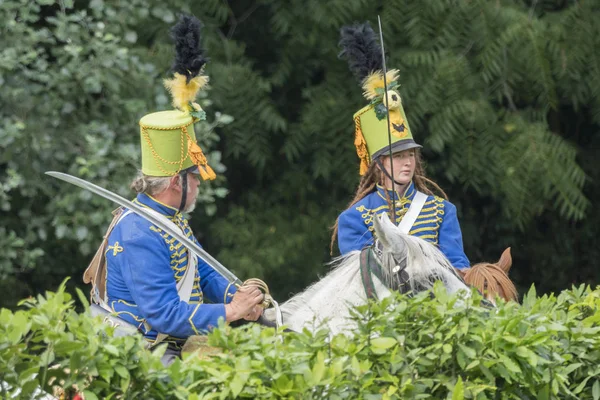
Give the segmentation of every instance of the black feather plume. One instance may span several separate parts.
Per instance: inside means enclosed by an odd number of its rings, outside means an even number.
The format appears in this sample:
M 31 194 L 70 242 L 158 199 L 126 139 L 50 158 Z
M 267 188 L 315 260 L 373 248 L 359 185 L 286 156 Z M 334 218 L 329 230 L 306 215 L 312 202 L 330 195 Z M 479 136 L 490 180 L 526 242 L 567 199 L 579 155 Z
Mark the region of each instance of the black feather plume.
M 339 44 L 342 49 L 338 57 L 345 58 L 348 62 L 351 71 L 361 82 L 370 73 L 377 70 L 382 70 L 382 60 L 381 49 L 378 37 L 371 27 L 369 23 L 365 23 L 342 27 L 341 32 L 341 39 Z
M 208 59 L 205 55 L 201 45 L 200 33 L 203 26 L 201 22 L 195 17 L 187 15 L 182 15 L 176 25 L 171 28 L 171 35 L 175 43 L 175 48 L 176 52 L 174 64 L 172 66 L 172 70 L 187 77 L 187 83 L 199 74 L 203 66 L 207 63 Z

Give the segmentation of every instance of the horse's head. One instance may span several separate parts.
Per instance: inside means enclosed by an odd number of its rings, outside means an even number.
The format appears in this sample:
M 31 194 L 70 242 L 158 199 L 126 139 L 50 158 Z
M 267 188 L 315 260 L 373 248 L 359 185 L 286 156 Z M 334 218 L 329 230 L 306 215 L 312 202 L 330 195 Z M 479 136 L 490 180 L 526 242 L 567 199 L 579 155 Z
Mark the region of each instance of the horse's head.
M 363 305 L 366 299 L 372 297 L 383 298 L 395 290 L 416 292 L 431 289 L 436 280 L 441 280 L 450 294 L 460 290 L 465 290 L 469 296 L 470 291 L 443 254 L 434 245 L 416 237 L 405 234 L 389 220 L 387 213 L 374 218 L 374 228 L 377 241 L 374 246 L 348 253 L 334 261 L 332 270 L 323 278 L 281 305 L 283 321 L 291 330 L 300 331 L 305 328 L 314 329 L 325 322 L 332 334 L 343 332 L 353 332 L 356 323 L 351 320 L 349 309 L 353 306 Z M 275 312 L 266 309 L 265 318 L 271 321 L 275 321 Z
M 497 295 L 507 301 L 511 300 L 518 301 L 518 294 L 513 282 L 508 278 L 508 273 L 512 265 L 512 259 L 509 247 L 502 254 L 498 262 L 494 263 L 489 263 L 485 262 L 476 264 L 465 272 L 464 279 L 467 284 L 476 288 L 483 294 L 485 298 L 493 302 Z
M 379 257 L 386 280 L 385 284 L 389 287 L 397 287 L 399 279 L 409 282 L 410 290 L 415 292 L 431 288 L 436 280 L 442 281 L 450 294 L 459 290 L 468 288 L 460 278 L 448 260 L 435 245 L 417 237 L 403 233 L 400 228 L 390 221 L 387 213 L 383 213 L 373 219 L 373 223 L 376 239 L 375 250 Z M 405 272 L 404 278 L 399 274 L 400 270 Z

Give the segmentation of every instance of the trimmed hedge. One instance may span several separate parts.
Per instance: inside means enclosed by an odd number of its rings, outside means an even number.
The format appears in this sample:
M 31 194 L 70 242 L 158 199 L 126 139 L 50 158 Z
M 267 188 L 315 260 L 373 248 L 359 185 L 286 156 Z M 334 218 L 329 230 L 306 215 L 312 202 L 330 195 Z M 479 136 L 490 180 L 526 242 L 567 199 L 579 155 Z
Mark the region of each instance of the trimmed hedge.
M 86 315 L 74 312 L 74 301 L 62 285 L 56 292 L 23 301 L 24 310 L 13 312 L 3 308 L 0 312 L 0 380 L 21 391 L 21 397 L 29 396 L 44 382 L 52 382 L 73 394 L 73 387 L 84 389 L 85 399 L 106 398 L 132 399 L 140 396 L 144 398 L 215 399 L 243 398 L 412 399 L 436 398 L 467 399 L 600 399 L 600 289 L 574 288 L 555 296 L 537 297 L 533 287 L 521 304 L 503 303 L 491 310 L 479 306 L 481 298 L 475 293 L 468 299 L 449 297 L 441 286 L 435 286 L 435 299 L 424 293 L 411 298 L 400 295 L 357 308 L 353 313 L 360 325 L 353 338 L 340 335 L 330 338 L 325 328 L 313 333 L 279 333 L 272 329 L 254 325 L 234 329 L 222 326 L 208 335 L 208 344 L 220 350 L 189 354 L 166 369 L 160 364 L 159 355 L 144 351 L 140 337 L 111 338 L 111 330 Z

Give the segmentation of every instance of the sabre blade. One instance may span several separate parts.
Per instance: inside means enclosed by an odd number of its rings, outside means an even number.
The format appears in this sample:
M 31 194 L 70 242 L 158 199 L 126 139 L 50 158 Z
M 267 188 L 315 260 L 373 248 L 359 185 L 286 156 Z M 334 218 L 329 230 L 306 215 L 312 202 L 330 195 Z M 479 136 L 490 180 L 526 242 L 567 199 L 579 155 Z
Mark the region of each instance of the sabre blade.
M 380 44 L 382 56 L 383 79 L 384 83 L 384 92 L 386 108 L 388 137 L 389 146 L 390 168 L 392 192 L 393 192 L 392 201 L 392 222 L 396 225 L 396 201 L 395 180 L 393 164 L 392 142 L 391 135 L 391 123 L 390 118 L 389 105 L 387 81 L 387 70 L 386 66 L 384 45 L 383 38 L 383 34 L 380 16 L 378 14 L 378 24 L 379 28 Z
M 129 209 L 152 223 L 172 236 L 180 242 L 195 255 L 204 261 L 230 283 L 238 286 L 242 283 L 235 275 L 208 253 L 193 241 L 184 235 L 181 231 L 173 229 L 158 218 L 147 211 L 142 207 L 124 198 L 101 187 L 77 177 L 63 173 L 49 170 L 46 174 L 92 192 L 121 206 Z

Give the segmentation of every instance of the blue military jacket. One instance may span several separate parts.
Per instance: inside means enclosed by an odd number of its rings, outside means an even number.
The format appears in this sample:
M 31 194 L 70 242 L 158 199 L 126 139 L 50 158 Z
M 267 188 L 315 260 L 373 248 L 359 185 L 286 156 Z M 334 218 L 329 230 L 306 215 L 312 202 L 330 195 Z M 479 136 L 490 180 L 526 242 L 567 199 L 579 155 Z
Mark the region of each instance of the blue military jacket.
M 188 266 L 188 256 L 186 248 L 178 241 L 137 214 L 130 213 L 117 224 L 109 236 L 107 249 L 105 255 L 107 263 L 107 291 L 108 305 L 122 318 L 138 327 L 148 339 L 155 339 L 158 332 L 168 334 L 171 338 L 183 339 L 196 334 L 201 334 L 216 326 L 219 318 L 225 318 L 225 305 L 232 298 L 226 294 L 235 292 L 235 287 L 200 259 L 198 263 L 193 289 L 189 302 L 181 302 L 175 285 L 183 276 Z M 198 243 L 189 227 L 187 219 L 175 209 L 159 202 L 145 194 L 139 194 L 133 203 L 150 208 L 164 215 L 183 229 L 186 236 Z M 214 304 L 204 304 L 205 299 Z
M 469 261 L 464 252 L 461 231 L 457 217 L 456 208 L 453 204 L 437 196 L 428 196 L 424 206 L 408 234 L 410 234 L 436 244 L 455 268 L 463 269 L 470 266 Z M 377 190 L 369 194 L 346 210 L 340 215 L 338 223 L 338 242 L 340 251 L 342 255 L 354 250 L 359 250 L 373 243 L 373 216 L 389 211 L 389 207 L 384 187 L 378 185 Z M 396 195 L 396 222 L 399 223 L 408 210 L 416 193 L 414 183 L 410 183 L 403 196 L 388 190 L 388 196 L 390 200 Z

